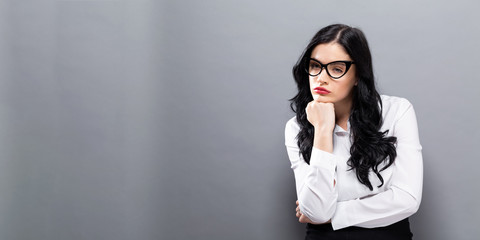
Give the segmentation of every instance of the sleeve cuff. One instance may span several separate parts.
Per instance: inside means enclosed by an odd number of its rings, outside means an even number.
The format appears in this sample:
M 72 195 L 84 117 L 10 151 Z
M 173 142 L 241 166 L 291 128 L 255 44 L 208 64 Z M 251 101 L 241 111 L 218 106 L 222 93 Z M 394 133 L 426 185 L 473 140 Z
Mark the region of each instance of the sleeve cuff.
M 331 221 L 332 227 L 335 231 L 336 230 L 352 226 L 352 219 L 349 217 L 356 216 L 355 208 L 352 208 L 350 203 L 349 205 L 348 202 L 338 202 L 336 212 L 333 217 Z M 354 200 L 351 201 L 357 201 L 358 199 Z
M 319 149 L 314 147 L 312 147 L 312 151 L 310 161 L 310 165 L 316 167 L 328 169 L 330 171 L 335 171 L 337 163 L 336 158 L 334 154 Z

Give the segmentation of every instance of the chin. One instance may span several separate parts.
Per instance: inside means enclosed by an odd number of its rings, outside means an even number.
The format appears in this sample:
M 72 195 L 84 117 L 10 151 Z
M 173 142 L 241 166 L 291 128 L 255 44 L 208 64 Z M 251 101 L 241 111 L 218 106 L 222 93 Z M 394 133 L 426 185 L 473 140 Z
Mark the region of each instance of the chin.
M 315 94 L 317 93 L 313 94 L 312 95 L 313 99 L 322 98 L 327 98 L 327 96 L 323 96 L 319 94 Z

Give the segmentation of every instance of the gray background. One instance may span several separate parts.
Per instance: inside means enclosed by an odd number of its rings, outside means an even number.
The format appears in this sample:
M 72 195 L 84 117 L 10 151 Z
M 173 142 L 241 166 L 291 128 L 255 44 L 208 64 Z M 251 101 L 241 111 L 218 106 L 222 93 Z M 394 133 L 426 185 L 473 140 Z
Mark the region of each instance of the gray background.
M 73 239 L 304 239 L 304 226 L 296 222 L 294 180 L 284 145 L 284 125 L 293 115 L 286 100 L 295 95 L 296 87 L 291 76 L 291 68 L 314 33 L 323 26 L 339 22 L 361 27 L 370 42 L 380 93 L 408 98 L 416 109 L 425 165 L 424 194 L 420 210 L 411 220 L 415 239 L 476 239 L 480 234 L 478 225 L 480 221 L 478 160 L 479 132 L 480 60 L 479 3 L 474 1 L 223 1 L 147 1 L 143 0 L 77 1 L 0 0 L 0 239 L 37 239 L 54 240 Z

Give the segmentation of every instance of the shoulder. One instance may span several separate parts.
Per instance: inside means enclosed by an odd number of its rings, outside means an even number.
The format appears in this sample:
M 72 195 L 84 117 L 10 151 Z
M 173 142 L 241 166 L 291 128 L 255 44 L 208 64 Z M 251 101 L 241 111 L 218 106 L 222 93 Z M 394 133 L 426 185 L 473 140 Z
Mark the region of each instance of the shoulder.
M 399 122 L 399 121 L 403 119 L 408 121 L 416 118 L 413 106 L 410 101 L 404 98 L 400 97 L 393 96 L 381 95 L 382 104 L 383 106 L 382 110 L 383 124 L 384 128 L 391 128 L 395 129 L 395 127 Z
M 291 118 L 286 122 L 286 129 L 289 128 L 298 128 L 298 129 L 300 128 L 298 123 L 297 121 L 297 117 L 295 116 Z
M 382 114 L 384 118 L 398 118 L 406 112 L 413 107 L 410 101 L 405 98 L 401 97 L 384 95 L 381 95 L 382 104 L 383 108 L 382 110 Z
M 290 144 L 295 141 L 299 131 L 300 131 L 300 125 L 298 124 L 296 116 L 294 116 L 286 122 L 285 131 L 285 139 L 286 143 L 290 143 Z
M 396 96 L 382 95 L 380 95 L 381 97 L 382 102 L 385 108 L 386 107 L 408 107 L 411 105 L 410 101 L 405 98 Z

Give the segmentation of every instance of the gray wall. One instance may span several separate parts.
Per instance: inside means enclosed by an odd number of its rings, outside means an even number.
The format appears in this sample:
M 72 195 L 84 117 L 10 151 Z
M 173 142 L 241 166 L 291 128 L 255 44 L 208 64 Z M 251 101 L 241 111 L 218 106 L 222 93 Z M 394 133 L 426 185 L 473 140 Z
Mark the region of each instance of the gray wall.
M 254 1 L 161 1 L 0 0 L 0 240 L 55 239 L 303 239 L 304 226 L 296 222 L 294 180 L 284 145 L 283 133 L 285 122 L 293 115 L 286 101 L 296 93 L 291 68 L 310 39 L 319 28 L 332 23 L 340 22 L 360 27 L 366 34 L 371 46 L 380 93 L 406 97 L 414 104 L 418 119 L 425 164 L 424 195 L 420 210 L 411 220 L 416 239 L 473 239 L 479 236 L 480 208 L 477 203 L 480 196 L 478 162 L 480 109 L 479 56 L 478 3 L 474 1 Z

